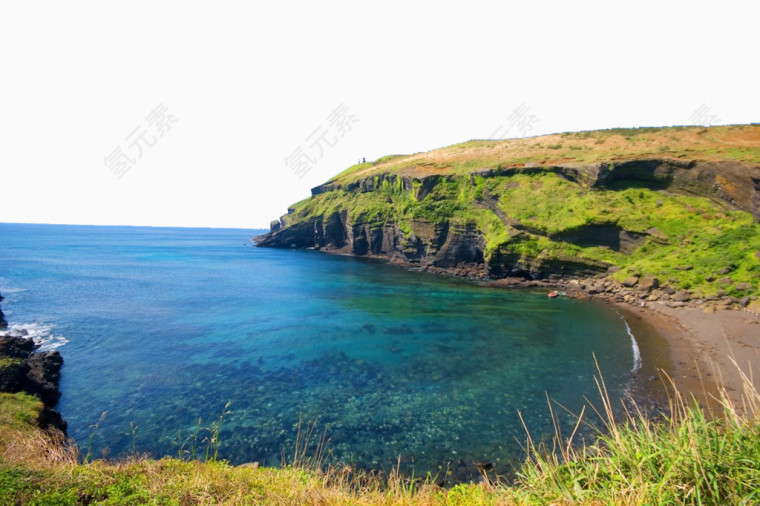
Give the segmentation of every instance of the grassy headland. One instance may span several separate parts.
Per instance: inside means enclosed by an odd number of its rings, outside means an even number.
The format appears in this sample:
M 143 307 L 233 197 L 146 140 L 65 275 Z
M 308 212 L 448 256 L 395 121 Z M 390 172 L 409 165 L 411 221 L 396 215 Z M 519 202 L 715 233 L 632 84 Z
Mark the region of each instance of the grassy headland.
M 729 160 L 756 164 L 760 163 L 758 144 L 760 140 L 760 124 L 746 125 L 703 127 L 686 126 L 680 127 L 668 127 L 618 128 L 603 130 L 563 133 L 527 138 L 500 140 L 473 140 L 428 152 L 406 155 L 395 155 L 383 157 L 375 161 L 354 165 L 328 181 L 344 184 L 373 175 L 384 173 L 420 178 L 425 176 L 443 174 L 466 175 L 475 170 L 487 167 L 519 168 L 529 163 L 545 167 L 568 164 L 592 164 L 600 162 L 619 162 L 625 160 L 667 157 L 673 159 L 720 161 Z
M 609 272 L 609 278 L 621 282 L 633 275 L 656 277 L 661 290 L 688 291 L 690 297 L 734 301 L 746 297 L 744 304 L 755 304 L 760 285 L 760 124 L 704 128 L 692 127 L 617 129 L 498 141 L 472 141 L 424 153 L 384 157 L 374 162 L 354 165 L 315 190 L 310 198 L 294 204 L 261 244 L 286 247 L 312 247 L 355 254 L 385 256 L 399 262 L 453 272 L 459 264 L 482 266 L 466 274 L 489 278 L 514 276 L 532 279 L 594 275 Z M 656 296 L 667 301 L 668 292 Z

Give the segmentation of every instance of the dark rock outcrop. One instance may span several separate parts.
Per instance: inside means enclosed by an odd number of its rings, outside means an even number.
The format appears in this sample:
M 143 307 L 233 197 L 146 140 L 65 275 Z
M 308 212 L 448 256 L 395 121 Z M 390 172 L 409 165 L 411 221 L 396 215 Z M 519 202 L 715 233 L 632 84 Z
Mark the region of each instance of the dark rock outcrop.
M 371 220 L 362 215 L 351 221 L 346 211 L 339 213 L 333 213 L 325 217 L 313 217 L 254 239 L 259 246 L 320 249 L 324 251 L 364 256 L 379 256 L 388 258 L 391 262 L 431 271 L 442 271 L 450 269 L 456 274 L 468 277 L 481 277 L 485 276 L 484 253 L 485 241 L 474 223 L 459 223 L 444 221 L 437 223 L 422 221 L 414 222 L 411 230 L 403 231 L 397 223 Z
M 54 409 L 60 396 L 58 387 L 63 360 L 59 352 L 55 351 L 37 352 L 38 347 L 31 339 L 18 335 L 11 335 L 7 334 L 0 335 L 0 391 L 11 393 L 24 392 L 39 398 L 45 406 L 38 422 L 42 428 L 54 427 L 65 433 L 66 425 L 59 412 Z
M 3 312 L 1 308 L 0 309 L 0 330 L 2 330 L 7 329 L 8 325 L 8 323 Z M 1 303 L 3 299 L 4 301 L 4 298 L 0 293 L 0 301 Z
M 587 260 L 582 261 L 575 259 L 554 259 L 538 257 L 529 257 L 501 248 L 492 253 L 487 266 L 488 277 L 497 279 L 504 278 L 519 278 L 529 280 L 552 280 L 562 278 L 568 278 L 594 276 L 607 271 L 610 266 L 604 263 Z
M 719 162 L 693 161 L 688 162 L 670 159 L 640 159 L 626 161 L 614 165 L 600 164 L 597 170 L 592 169 L 591 173 L 596 172 L 596 179 L 590 183 L 598 187 L 624 187 L 628 184 L 646 184 L 654 188 L 667 188 L 706 197 L 738 209 L 749 212 L 760 222 L 760 166 L 749 166 L 740 162 L 724 161 Z
M 647 236 L 647 234 L 636 233 L 627 231 L 615 224 L 594 224 L 592 225 L 585 225 L 571 230 L 567 230 L 551 236 L 551 239 L 570 243 L 583 247 L 591 247 L 595 246 L 606 247 L 614 251 L 618 251 L 627 254 L 631 253 L 642 244 Z

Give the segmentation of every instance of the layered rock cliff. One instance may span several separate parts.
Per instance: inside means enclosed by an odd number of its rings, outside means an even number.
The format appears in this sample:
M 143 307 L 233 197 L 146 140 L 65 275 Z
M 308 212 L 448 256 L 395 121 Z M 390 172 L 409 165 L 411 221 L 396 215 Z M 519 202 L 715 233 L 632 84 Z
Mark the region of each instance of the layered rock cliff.
M 729 289 L 739 296 L 757 292 L 760 269 L 760 127 L 752 125 L 733 132 L 743 150 L 736 154 L 730 131 L 716 130 L 719 141 L 693 145 L 686 142 L 693 137 L 700 143 L 708 129 L 649 129 L 643 137 L 683 137 L 684 151 L 665 156 L 634 149 L 591 162 L 568 159 L 556 164 L 544 149 L 519 163 L 510 158 L 498 163 L 499 143 L 467 143 L 464 156 L 458 146 L 409 157 L 398 157 L 353 167 L 338 177 L 312 190 L 312 197 L 293 206 L 286 215 L 272 223 L 271 233 L 254 239 L 259 246 L 310 248 L 355 255 L 385 257 L 396 263 L 432 271 L 468 277 L 546 279 L 588 276 L 609 272 L 623 279 L 626 273 L 612 273 L 623 267 L 632 273 L 657 275 L 676 287 L 707 292 Z M 604 135 L 591 132 L 563 137 L 569 152 L 576 146 L 595 146 Z M 729 265 L 734 278 L 724 287 L 713 286 L 718 271 Z M 506 149 L 515 149 L 511 144 L 525 139 L 503 142 Z M 752 285 L 737 291 L 736 281 Z M 691 269 L 675 269 L 688 264 Z

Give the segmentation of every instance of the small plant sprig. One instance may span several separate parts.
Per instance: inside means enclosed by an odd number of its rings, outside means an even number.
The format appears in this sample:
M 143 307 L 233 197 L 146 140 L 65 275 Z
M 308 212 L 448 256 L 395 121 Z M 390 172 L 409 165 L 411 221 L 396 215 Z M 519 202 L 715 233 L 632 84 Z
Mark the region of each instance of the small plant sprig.
M 318 421 L 316 417 L 311 424 L 304 425 L 303 418 L 299 415 L 296 438 L 291 462 L 289 465 L 283 451 L 283 461 L 284 465 L 297 468 L 320 469 L 323 465 L 330 440 L 327 437 L 327 427 L 323 432 L 315 441 L 316 445 L 313 456 L 308 455 L 308 450 L 315 436 L 315 432 Z
M 220 428 L 226 416 L 233 414 L 229 409 L 232 401 L 228 400 L 223 409 L 221 414 L 207 427 L 202 426 L 202 417 L 199 417 L 197 423 L 191 433 L 184 438 L 181 431 L 177 431 L 178 458 L 183 459 L 188 456 L 190 460 L 194 460 L 198 457 L 199 443 L 199 438 L 201 444 L 205 444 L 204 460 L 208 462 L 216 462 L 218 459 L 218 455 L 220 447 Z M 202 437 L 205 432 L 206 435 Z
M 105 418 L 108 412 L 108 411 L 102 412 L 98 421 L 94 424 L 89 426 L 91 430 L 90 435 L 88 440 L 88 444 L 87 451 L 83 459 L 84 463 L 89 463 L 92 453 L 94 436 L 98 429 L 101 423 Z
M 205 460 L 215 462 L 217 462 L 220 443 L 219 436 L 220 427 L 225 417 L 233 413 L 228 409 L 231 404 L 231 400 L 228 400 L 221 413 L 214 422 L 212 422 L 210 427 L 205 429 L 208 431 L 208 435 L 206 439 L 206 447 Z
M 136 447 L 137 434 L 138 426 L 136 425 L 132 422 L 130 422 L 130 432 L 132 441 L 131 450 L 131 454 L 132 458 L 137 456 Z

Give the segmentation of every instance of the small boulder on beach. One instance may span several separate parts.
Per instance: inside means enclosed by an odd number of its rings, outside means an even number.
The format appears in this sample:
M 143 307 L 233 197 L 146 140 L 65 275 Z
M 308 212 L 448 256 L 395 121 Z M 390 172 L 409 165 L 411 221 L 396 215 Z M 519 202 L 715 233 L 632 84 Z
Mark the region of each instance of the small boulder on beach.
M 635 276 L 631 276 L 622 281 L 622 285 L 631 288 L 629 287 L 634 287 L 639 281 L 639 277 Z

